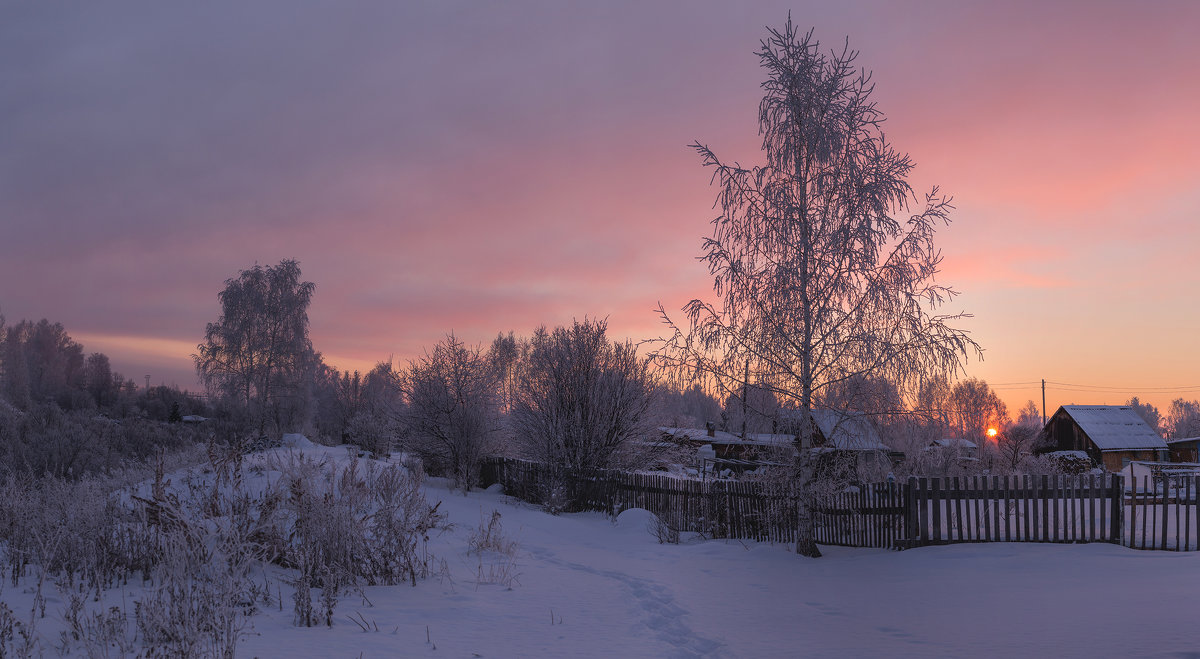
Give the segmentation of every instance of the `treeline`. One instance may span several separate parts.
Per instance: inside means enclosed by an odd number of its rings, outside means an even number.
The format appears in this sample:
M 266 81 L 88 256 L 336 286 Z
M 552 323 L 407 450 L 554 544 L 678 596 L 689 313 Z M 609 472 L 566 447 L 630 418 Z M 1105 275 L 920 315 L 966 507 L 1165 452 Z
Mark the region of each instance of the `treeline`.
M 97 411 L 115 418 L 143 415 L 167 420 L 172 410 L 182 415 L 200 411 L 204 405 L 174 388 L 160 387 L 149 390 L 140 387 L 132 380 L 113 370 L 108 356 L 99 352 L 86 353 L 82 345 L 72 339 L 62 324 L 44 319 L 37 321 L 22 320 L 7 326 L 4 317 L 0 314 L 0 400 L 17 410 L 28 411 L 50 403 L 63 411 Z
M 218 416 L 243 429 L 246 441 L 268 441 L 288 432 L 302 432 L 331 443 L 350 442 L 381 456 L 399 448 L 421 459 L 426 472 L 447 477 L 466 490 L 477 482 L 480 462 L 486 455 L 509 454 L 575 467 L 646 466 L 659 449 L 653 441 L 658 387 L 649 365 L 632 343 L 609 340 L 605 320 L 583 319 L 567 327 L 537 328 L 529 338 L 501 334 L 489 347 L 470 346 L 452 333 L 407 364 L 382 363 L 366 374 L 343 372 L 327 365 L 311 344 L 307 311 L 316 285 L 302 280 L 298 262 L 287 259 L 274 266 L 256 266 L 227 281 L 218 296 L 222 314 L 209 325 L 193 359 Z
M 207 413 L 206 405 L 174 387 L 139 388 L 133 381 L 112 370 L 109 358 L 101 352 L 86 353 L 82 345 L 73 340 L 60 322 L 22 320 L 8 325 L 0 316 L 0 472 L 78 479 L 91 474 L 109 474 L 133 464 L 142 464 L 159 450 L 180 450 L 196 444 L 201 436 L 199 430 L 179 423 L 185 415 Z

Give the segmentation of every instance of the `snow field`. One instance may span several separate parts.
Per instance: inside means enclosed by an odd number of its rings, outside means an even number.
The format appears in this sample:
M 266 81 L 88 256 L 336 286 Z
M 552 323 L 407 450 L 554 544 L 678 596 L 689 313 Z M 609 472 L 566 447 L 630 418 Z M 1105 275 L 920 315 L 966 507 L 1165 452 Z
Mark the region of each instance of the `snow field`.
M 596 512 L 553 516 L 494 491 L 453 492 L 439 479 L 426 481 L 426 497 L 447 515 L 451 528 L 429 539 L 437 574 L 413 586 L 377 586 L 342 594 L 332 627 L 294 627 L 289 572 L 273 565 L 256 569 L 255 580 L 269 585 L 274 599 L 252 617 L 237 650 L 242 657 L 794 657 L 1186 656 L 1200 645 L 1193 620 L 1200 607 L 1200 553 L 1140 552 L 1114 545 L 967 544 L 896 551 L 823 547 L 824 559 L 801 559 L 780 546 L 733 540 L 705 540 L 685 534 L 680 545 L 659 544 L 647 528 L 652 516 L 644 510 L 626 510 L 614 522 Z M 66 623 L 67 595 L 49 588 L 45 618 L 37 623 L 41 652 L 52 657 Z M 134 602 L 145 595 L 136 578 L 127 586 L 106 591 L 100 602 L 87 602 L 88 612 L 124 611 L 132 631 Z M 517 544 L 511 555 L 490 550 L 470 552 L 471 538 L 498 510 L 502 538 Z M 0 598 L 21 620 L 30 617 L 33 579 L 27 576 L 17 588 L 6 583 Z M 482 567 L 513 562 L 511 585 L 477 582 Z M 314 460 L 346 461 L 345 448 L 306 447 L 295 450 Z M 278 473 L 265 468 L 248 472 L 264 482 Z

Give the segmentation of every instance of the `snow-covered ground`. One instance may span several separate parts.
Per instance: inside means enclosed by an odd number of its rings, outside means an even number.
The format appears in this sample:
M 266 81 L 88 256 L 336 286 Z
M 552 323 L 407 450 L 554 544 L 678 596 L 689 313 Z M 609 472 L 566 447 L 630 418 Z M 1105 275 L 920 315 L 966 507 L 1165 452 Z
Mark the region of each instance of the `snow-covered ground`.
M 967 544 L 896 551 L 823 547 L 824 559 L 800 559 L 784 546 L 686 537 L 680 545 L 660 544 L 647 529 L 648 512 L 627 510 L 615 523 L 597 513 L 552 516 L 493 491 L 462 495 L 433 480 L 425 486 L 429 501 L 439 501 L 454 527 L 431 540 L 430 551 L 446 562 L 446 573 L 411 586 L 371 587 L 342 597 L 333 627 L 295 628 L 285 571 L 268 567 L 260 578 L 283 590 L 282 603 L 259 611 L 238 647 L 239 656 L 274 657 L 756 657 L 1195 656 L 1200 647 L 1195 621 L 1200 609 L 1200 553 L 1143 552 L 1112 545 Z M 477 583 L 479 573 L 503 568 L 510 559 L 494 552 L 468 553 L 468 536 L 497 510 L 506 537 L 517 542 L 513 584 Z M 48 598 L 47 617 L 38 627 L 46 654 L 53 655 L 65 601 L 56 592 Z M 0 596 L 21 620 L 28 616 L 32 597 L 26 584 L 15 589 L 7 584 Z M 110 591 L 98 606 L 127 606 L 129 619 L 140 587 L 133 583 L 124 591 Z M 311 447 L 304 452 L 342 460 L 346 450 Z

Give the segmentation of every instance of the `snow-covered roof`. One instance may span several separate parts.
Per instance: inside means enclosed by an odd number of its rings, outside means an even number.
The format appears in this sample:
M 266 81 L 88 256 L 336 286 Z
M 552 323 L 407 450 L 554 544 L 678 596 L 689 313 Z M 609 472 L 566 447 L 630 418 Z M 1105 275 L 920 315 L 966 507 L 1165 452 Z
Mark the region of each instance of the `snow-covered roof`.
M 1067 458 L 1072 458 L 1085 460 L 1089 460 L 1091 459 L 1085 451 L 1073 450 L 1066 450 L 1062 451 L 1054 451 L 1047 453 L 1047 455 L 1056 457 Z
M 948 448 L 952 447 L 956 448 L 971 449 L 976 449 L 978 448 L 977 444 L 969 440 L 957 438 L 934 439 L 933 444 L 939 447 Z
M 812 411 L 813 419 L 829 443 L 835 448 L 841 450 L 879 450 L 886 451 L 890 448 L 884 444 L 865 415 L 851 412 L 844 412 L 836 410 L 821 409 Z
M 1166 442 L 1129 406 L 1103 406 L 1065 405 L 1061 408 L 1073 419 L 1101 451 L 1130 450 L 1158 450 L 1167 448 Z
M 660 427 L 659 430 L 662 434 L 669 435 L 679 440 L 686 440 L 707 442 L 710 438 L 705 429 L 684 428 L 670 427 Z
M 680 440 L 726 445 L 735 444 L 785 446 L 793 444 L 796 436 L 787 434 L 749 433 L 744 438 L 736 434 L 724 431 L 715 431 L 710 435 L 708 431 L 703 429 L 660 427 L 659 431 L 665 435 L 669 435 Z
M 1200 442 L 1200 437 L 1190 437 L 1186 438 L 1169 438 L 1165 439 L 1167 444 L 1173 444 L 1187 442 Z
M 762 444 L 782 446 L 794 445 L 795 440 L 795 436 L 790 434 L 752 433 L 747 433 L 746 439 L 751 442 Z

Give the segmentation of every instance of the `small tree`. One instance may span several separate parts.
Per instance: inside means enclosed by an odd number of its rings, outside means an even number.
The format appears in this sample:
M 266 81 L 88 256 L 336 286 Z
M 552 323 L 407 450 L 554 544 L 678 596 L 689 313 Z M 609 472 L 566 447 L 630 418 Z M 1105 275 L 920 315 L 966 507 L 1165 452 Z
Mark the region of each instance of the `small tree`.
M 904 392 L 929 375 L 957 373 L 966 354 L 979 348 L 965 333 L 949 324 L 964 315 L 937 315 L 933 311 L 955 294 L 935 279 L 942 256 L 932 242 L 937 225 L 949 223 L 950 201 L 936 189 L 917 200 L 907 181 L 913 162 L 892 147 L 881 130 L 883 116 L 871 99 L 870 75 L 855 65 L 856 53 L 847 49 L 823 54 L 811 33 L 800 35 L 789 18 L 782 31 L 771 29 L 757 55 L 768 74 L 758 115 L 765 165 L 748 169 L 723 161 L 703 143 L 693 144 L 719 188 L 713 236 L 704 241 L 702 261 L 707 262 L 721 306 L 695 299 L 684 307 L 688 323 L 680 325 L 660 305 L 659 312 L 672 333 L 655 353 L 660 362 L 685 380 L 708 379 L 730 396 L 747 383 L 768 387 L 806 418 L 827 387 L 859 375 L 888 379 Z M 797 553 L 817 557 L 810 498 L 802 492 L 813 478 L 813 461 L 803 447 L 811 446 L 811 424 L 802 424 L 795 475 L 801 486 Z
M 652 397 L 655 387 L 647 362 L 639 357 L 632 342 L 610 342 L 606 337 L 606 320 L 585 320 L 568 327 L 557 327 L 551 332 L 539 327 L 531 339 L 527 365 L 517 389 L 511 417 L 515 438 L 525 454 L 533 459 L 575 469 L 605 468 L 617 465 L 639 467 L 649 458 L 648 446 L 636 444 L 652 435 Z
M 496 378 L 487 358 L 478 347 L 469 348 L 452 333 L 421 358 L 411 361 L 407 369 L 399 375 L 399 386 L 408 402 L 402 414 L 407 435 L 407 447 L 420 456 L 427 467 L 434 473 L 449 473 L 457 486 L 466 492 L 477 482 L 480 462 L 491 449 L 497 435 L 498 424 Z
M 197 370 L 209 393 L 224 397 L 246 411 L 261 435 L 269 427 L 278 433 L 302 425 L 309 410 L 310 386 L 319 362 L 308 336 L 309 323 L 307 311 L 315 286 L 312 282 L 302 282 L 298 261 L 284 259 L 276 266 L 256 266 L 240 272 L 237 278 L 226 280 L 225 287 L 218 295 L 222 310 L 217 322 L 207 324 L 204 341 L 193 356 Z
M 1026 458 L 1033 454 L 1034 442 L 1040 429 L 1039 425 L 1032 424 L 1026 421 L 1016 423 L 1007 428 L 998 438 L 998 452 L 1006 471 L 1015 472 Z

